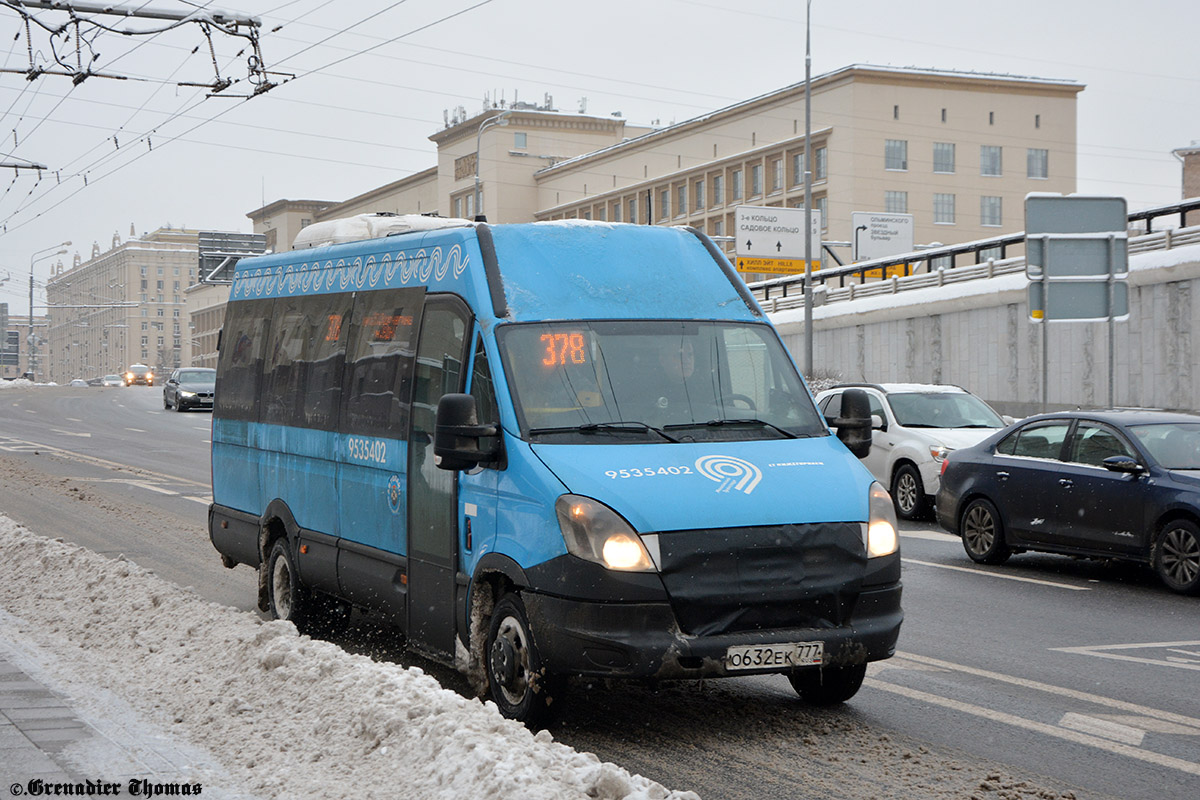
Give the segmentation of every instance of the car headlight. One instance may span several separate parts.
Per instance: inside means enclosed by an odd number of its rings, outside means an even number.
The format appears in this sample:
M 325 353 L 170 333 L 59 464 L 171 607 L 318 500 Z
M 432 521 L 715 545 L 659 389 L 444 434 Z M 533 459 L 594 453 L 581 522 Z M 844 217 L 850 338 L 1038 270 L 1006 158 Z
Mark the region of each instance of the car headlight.
M 879 482 L 872 482 L 869 491 L 869 518 L 866 534 L 866 548 L 868 557 L 886 556 L 897 552 L 899 546 L 895 511 L 892 499 L 884 487 Z
M 943 445 L 931 445 L 929 448 L 929 452 L 934 461 L 940 463 L 948 456 L 952 449 Z
M 622 517 L 606 505 L 590 498 L 567 494 L 559 497 L 556 503 L 556 512 L 561 531 L 568 550 L 571 554 L 613 570 L 637 572 L 653 572 L 656 568 L 640 537 Z
M 188 398 L 195 397 L 197 393 L 190 391 L 184 390 L 180 390 L 178 393 L 180 397 Z

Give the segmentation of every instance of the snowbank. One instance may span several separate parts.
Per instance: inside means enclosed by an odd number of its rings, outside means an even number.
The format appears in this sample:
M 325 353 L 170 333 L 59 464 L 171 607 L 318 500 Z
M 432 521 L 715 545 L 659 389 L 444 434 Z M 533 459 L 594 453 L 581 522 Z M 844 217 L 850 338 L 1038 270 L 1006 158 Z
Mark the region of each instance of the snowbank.
M 500 716 L 493 704 L 467 699 L 443 688 L 424 672 L 351 654 L 331 644 L 299 636 L 290 622 L 265 622 L 252 615 L 205 601 L 122 558 L 111 560 L 83 548 L 38 536 L 0 515 L 0 607 L 14 616 L 0 618 L 8 627 L 16 617 L 18 629 L 5 635 L 30 641 L 87 684 L 106 689 L 193 746 L 205 749 L 224 769 L 224 776 L 259 798 L 462 798 L 699 800 L 693 792 L 670 792 L 652 781 L 553 741 L 549 732 L 534 733 Z

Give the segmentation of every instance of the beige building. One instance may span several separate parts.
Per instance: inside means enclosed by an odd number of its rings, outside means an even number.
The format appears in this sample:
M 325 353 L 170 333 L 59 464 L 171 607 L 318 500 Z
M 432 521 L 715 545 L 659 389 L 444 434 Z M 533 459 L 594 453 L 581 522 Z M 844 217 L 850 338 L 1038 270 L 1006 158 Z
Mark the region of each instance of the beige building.
M 289 247 L 301 216 L 316 222 L 376 210 L 474 218 L 477 174 L 481 210 L 492 223 L 574 218 L 655 224 L 689 224 L 716 236 L 731 236 L 736 205 L 804 206 L 805 87 L 802 82 L 662 129 L 634 128 L 619 118 L 560 113 L 548 107 L 490 108 L 470 118 L 456 118 L 430 139 L 438 146 L 437 166 L 337 204 L 282 200 L 250 213 L 256 231 L 275 237 L 279 248 Z M 851 241 L 851 212 L 909 213 L 914 216 L 914 239 L 918 244 L 972 242 L 1023 228 L 1023 197 L 1031 191 L 1069 193 L 1076 189 L 1076 99 L 1083 86 L 1071 81 L 973 73 L 853 65 L 812 79 L 813 207 L 822 213 L 824 241 Z
M 147 235 L 122 243 L 117 235 L 106 253 L 94 244 L 91 258 L 82 262 L 78 256 L 72 268 L 56 267 L 47 285 L 48 327 L 38 378 L 63 383 L 75 378 L 89 379 L 108 374 L 121 374 L 131 363 L 143 363 L 160 372 L 191 363 L 192 346 L 185 292 L 195 282 L 198 266 L 197 231 L 161 228 Z

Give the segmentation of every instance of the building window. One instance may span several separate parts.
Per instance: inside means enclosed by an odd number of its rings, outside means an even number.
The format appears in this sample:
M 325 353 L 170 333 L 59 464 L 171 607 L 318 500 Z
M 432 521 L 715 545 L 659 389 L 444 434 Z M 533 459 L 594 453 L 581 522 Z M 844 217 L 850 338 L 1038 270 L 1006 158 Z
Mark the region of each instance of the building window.
M 697 179 L 694 184 L 694 207 L 697 212 L 701 211 L 706 207 L 705 200 L 705 181 L 702 179 Z
M 763 170 L 761 164 L 756 164 L 751 166 L 751 190 L 750 197 L 760 196 L 763 192 Z
M 885 169 L 890 170 L 907 170 L 907 140 L 886 140 L 885 145 Z
M 581 218 L 587 220 L 592 220 L 592 213 L 590 209 L 581 212 Z
M 827 147 L 819 147 L 814 150 L 815 161 L 814 172 L 814 179 L 819 181 L 827 179 Z
M 795 186 L 801 185 L 804 180 L 804 157 L 803 153 L 797 153 L 792 155 L 792 184 Z
M 885 191 L 885 213 L 908 213 L 908 193 L 905 191 Z
M 1001 248 L 997 246 L 980 250 L 977 257 L 980 263 L 990 260 L 1000 260 L 1002 256 Z
M 989 112 L 989 125 L 994 125 L 994 112 Z
M 981 224 L 984 226 L 1002 226 L 1002 198 L 997 196 L 983 196 L 981 199 Z
M 667 219 L 670 215 L 669 209 L 670 199 L 670 193 L 669 189 L 662 189 L 660 192 L 660 202 L 659 219 Z
M 934 204 L 934 222 L 944 224 L 955 224 L 955 202 L 956 198 L 955 194 L 949 193 L 935 193 L 933 202 Z
M 612 220 L 615 224 L 621 222 L 621 205 L 619 201 L 612 204 L 612 208 L 611 212 L 612 216 Z
M 777 192 L 782 190 L 784 178 L 783 171 L 783 163 L 782 159 L 777 159 L 772 162 L 772 173 L 771 192 Z
M 947 109 L 943 108 L 941 110 L 941 122 L 944 123 L 947 121 Z
M 827 197 L 822 196 L 813 199 L 813 205 L 814 209 L 819 215 L 819 227 L 821 231 L 826 231 L 828 227 L 827 224 Z
M 724 236 L 724 219 L 717 219 L 713 221 L 713 236 Z
M 1035 117 L 1035 128 L 1040 128 L 1040 114 L 1036 114 Z
M 893 105 L 893 120 L 899 120 L 900 116 L 899 105 Z
M 712 201 L 714 207 L 721 206 L 724 202 L 724 175 L 714 175 L 712 179 L 713 183 Z
M 1032 148 L 1027 150 L 1027 177 L 1032 178 L 1043 179 L 1048 178 L 1048 149 L 1034 149 Z
M 637 219 L 637 196 L 628 199 L 628 223 L 636 223 Z
M 514 149 L 523 149 L 527 148 L 527 132 L 514 132 Z
M 1002 148 L 999 146 L 989 146 L 985 145 L 981 147 L 981 176 L 1000 176 L 1002 173 Z
M 743 179 L 741 170 L 735 170 L 732 172 L 731 189 L 731 200 L 737 201 L 742 199 L 743 187 Z
M 935 142 L 933 146 L 933 171 L 936 173 L 953 174 L 955 171 L 955 144 L 951 143 Z
M 462 218 L 462 198 L 458 197 L 453 200 L 453 217 L 458 218 Z
M 596 213 L 595 219 L 599 221 L 607 221 L 607 211 L 606 206 L 601 206 L 597 208 Z
M 687 214 L 687 184 L 681 184 L 676 187 L 676 216 L 682 216 Z

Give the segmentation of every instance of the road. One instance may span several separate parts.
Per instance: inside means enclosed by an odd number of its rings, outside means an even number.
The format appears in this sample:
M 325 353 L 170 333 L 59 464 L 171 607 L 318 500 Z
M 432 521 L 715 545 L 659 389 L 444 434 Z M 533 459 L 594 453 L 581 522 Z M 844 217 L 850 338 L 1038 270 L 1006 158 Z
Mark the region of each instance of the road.
M 848 705 L 832 710 L 809 710 L 799 704 L 786 680 L 772 676 L 661 685 L 577 681 L 551 729 L 556 739 L 675 788 L 690 788 L 707 798 L 819 797 L 969 797 L 1190 798 L 1200 794 L 1200 599 L 1173 596 L 1145 569 L 1026 553 L 999 567 L 982 567 L 967 560 L 958 541 L 929 524 L 905 524 L 902 531 L 906 618 L 896 658 L 872 666 L 863 689 Z M 255 574 L 245 567 L 223 570 L 207 539 L 209 414 L 163 412 L 159 388 L 73 389 L 63 387 L 0 390 L 0 512 L 46 536 L 61 537 L 102 553 L 125 556 L 210 600 L 255 613 Z M 420 666 L 456 691 L 467 691 L 459 675 L 398 650 L 386 627 L 361 619 L 339 643 L 349 649 Z

